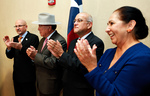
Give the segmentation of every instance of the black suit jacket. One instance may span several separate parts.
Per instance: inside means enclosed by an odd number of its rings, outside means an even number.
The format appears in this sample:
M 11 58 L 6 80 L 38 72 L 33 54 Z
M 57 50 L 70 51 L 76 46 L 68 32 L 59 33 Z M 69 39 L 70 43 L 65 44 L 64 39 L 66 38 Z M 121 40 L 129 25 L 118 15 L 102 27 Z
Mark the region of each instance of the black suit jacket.
M 61 80 L 62 72 L 60 66 L 58 66 L 56 58 L 55 58 L 47 48 L 47 46 L 46 44 L 42 51 L 41 53 L 41 51 L 42 45 L 43 47 L 43 43 L 45 39 L 46 38 L 42 38 L 39 44 L 38 48 L 38 52 L 35 57 L 34 61 L 36 65 L 36 72 L 38 87 L 40 92 L 44 94 L 57 94 L 57 96 L 58 96 L 61 86 L 62 88 L 61 84 Z M 49 38 L 55 40 L 55 41 L 58 40 L 61 44 L 64 50 L 65 51 L 67 47 L 67 45 L 65 40 L 57 31 Z
M 11 59 L 14 58 L 13 73 L 13 80 L 17 81 L 18 82 L 28 82 L 35 81 L 35 68 L 34 64 L 31 59 L 30 59 L 26 53 L 26 50 L 29 46 L 30 48 L 30 45 L 34 46 L 36 49 L 39 43 L 39 41 L 38 36 L 35 35 L 28 32 L 27 34 L 21 43 L 22 43 L 23 46 L 21 50 L 16 49 L 12 48 L 10 49 L 12 50 L 8 51 L 6 49 L 6 53 L 7 57 Z M 13 40 L 15 41 L 13 42 L 18 42 L 19 35 L 17 36 L 15 36 Z
M 64 91 L 64 96 L 94 96 L 94 90 L 84 77 L 84 74 L 88 72 L 87 70 L 81 63 L 74 52 L 74 48 L 77 41 L 77 39 L 76 39 L 72 41 L 69 47 L 68 52 L 69 53 L 63 53 L 60 59 L 60 63 L 64 63 L 60 65 L 62 65 L 65 68 L 63 77 Z M 97 37 L 92 33 L 88 35 L 86 39 L 87 39 L 91 47 L 95 44 L 96 44 L 97 48 L 96 53 L 98 61 L 99 59 L 103 53 L 104 47 L 103 41 Z

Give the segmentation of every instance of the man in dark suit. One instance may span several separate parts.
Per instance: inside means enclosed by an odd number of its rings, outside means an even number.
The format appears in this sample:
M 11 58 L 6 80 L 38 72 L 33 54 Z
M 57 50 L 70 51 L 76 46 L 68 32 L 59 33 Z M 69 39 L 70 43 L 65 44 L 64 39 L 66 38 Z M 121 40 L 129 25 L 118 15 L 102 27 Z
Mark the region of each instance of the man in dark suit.
M 47 46 L 48 44 L 48 48 L 55 57 L 59 59 L 59 64 L 65 68 L 63 76 L 63 96 L 94 96 L 94 90 L 87 81 L 84 77 L 84 74 L 88 72 L 87 70 L 81 63 L 74 52 L 74 50 L 76 43 L 78 39 L 87 39 L 89 42 L 90 46 L 93 46 L 95 43 L 97 47 L 96 54 L 97 52 L 97 57 L 98 61 L 99 59 L 103 53 L 104 47 L 103 41 L 93 34 L 92 29 L 92 25 L 93 25 L 92 21 L 92 16 L 87 13 L 79 13 L 76 17 L 74 21 L 74 33 L 76 33 L 79 37 L 79 38 L 72 41 L 69 47 L 68 52 L 69 53 L 66 53 L 63 51 L 61 46 L 59 42 L 58 41 L 56 42 L 52 40 L 49 40 Z
M 36 71 L 37 81 L 37 85 L 39 90 L 40 96 L 59 96 L 60 90 L 62 88 L 61 83 L 61 77 L 62 72 L 60 66 L 59 67 L 57 63 L 56 56 L 55 58 L 47 48 L 47 44 L 45 44 L 47 40 L 52 39 L 56 41 L 57 40 L 61 43 L 64 50 L 65 52 L 67 45 L 65 40 L 56 30 L 57 25 L 55 25 L 60 23 L 56 22 L 55 23 L 55 19 L 54 15 L 52 15 L 48 13 L 41 13 L 40 12 L 38 21 L 32 22 L 35 24 L 39 24 L 38 31 L 39 29 L 40 34 L 43 38 L 41 39 L 38 47 L 38 51 L 37 51 L 31 46 L 27 51 L 28 56 L 33 60 L 36 65 Z
M 13 74 L 13 80 L 14 84 L 15 96 L 36 96 L 36 90 L 35 81 L 36 77 L 35 72 L 35 68 L 34 64 L 31 59 L 30 59 L 26 53 L 26 49 L 30 46 L 32 45 L 33 46 L 36 48 L 38 47 L 39 41 L 38 36 L 34 35 L 27 31 L 27 26 L 26 21 L 19 19 L 21 20 L 17 20 L 14 27 L 15 27 L 16 31 L 18 34 L 17 36 L 13 37 L 13 38 L 10 42 L 9 36 L 5 36 L 3 39 L 7 47 L 6 52 L 6 56 L 11 59 L 14 58 L 14 64 L 13 69 L 14 67 Z

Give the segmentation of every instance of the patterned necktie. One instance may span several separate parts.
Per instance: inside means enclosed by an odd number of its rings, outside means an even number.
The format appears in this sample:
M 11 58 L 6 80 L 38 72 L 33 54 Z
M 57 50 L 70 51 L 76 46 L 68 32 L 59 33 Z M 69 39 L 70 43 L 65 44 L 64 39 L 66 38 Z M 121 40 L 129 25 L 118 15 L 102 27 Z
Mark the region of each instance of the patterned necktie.
M 42 51 L 47 42 L 48 39 L 46 38 L 43 44 L 41 51 Z
M 21 42 L 21 39 L 24 37 L 20 37 L 19 36 L 18 41 Z

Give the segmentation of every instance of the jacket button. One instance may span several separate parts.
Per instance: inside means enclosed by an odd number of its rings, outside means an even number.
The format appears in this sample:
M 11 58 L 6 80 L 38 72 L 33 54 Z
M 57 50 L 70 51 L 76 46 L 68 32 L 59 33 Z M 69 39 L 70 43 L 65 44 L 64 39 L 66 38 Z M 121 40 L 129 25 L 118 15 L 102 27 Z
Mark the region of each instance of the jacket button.
M 115 71 L 115 74 L 117 74 L 117 71 Z

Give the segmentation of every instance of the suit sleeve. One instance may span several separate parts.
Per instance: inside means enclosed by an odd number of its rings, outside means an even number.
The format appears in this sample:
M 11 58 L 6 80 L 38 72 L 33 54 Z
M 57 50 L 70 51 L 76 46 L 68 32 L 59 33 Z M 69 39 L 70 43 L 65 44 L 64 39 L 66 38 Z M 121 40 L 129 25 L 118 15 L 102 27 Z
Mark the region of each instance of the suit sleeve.
M 49 69 L 53 69 L 57 67 L 57 63 L 56 65 L 57 60 L 55 56 L 52 55 L 48 49 L 44 50 L 45 51 L 41 54 L 42 53 L 37 53 L 34 60 L 34 63 L 38 65 Z M 65 51 L 67 47 L 65 39 L 62 39 L 58 41 L 60 42 L 62 46 L 64 51 Z
M 8 51 L 7 48 L 5 52 L 7 57 L 10 59 L 12 59 L 13 58 L 15 53 L 15 49 L 14 48 L 10 48 L 12 49 Z
M 76 53 L 72 53 L 73 55 L 73 56 L 69 54 L 68 53 L 70 52 L 66 53 L 64 52 L 60 58 L 60 62 L 64 64 L 61 64 L 62 66 L 70 70 L 75 71 L 80 71 L 84 74 L 88 72 L 87 70 L 81 63 L 75 54 Z M 97 40 L 93 40 L 89 41 L 89 43 L 91 47 L 95 44 L 97 45 L 97 49 L 96 51 L 97 55 L 96 53 L 98 61 L 99 59 L 103 53 L 104 47 L 104 46 L 103 42 L 99 39 Z M 69 47 L 72 46 L 71 44 Z M 73 50 L 72 48 L 71 50 Z

